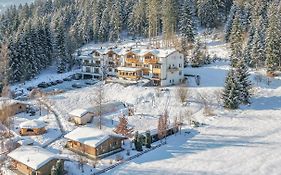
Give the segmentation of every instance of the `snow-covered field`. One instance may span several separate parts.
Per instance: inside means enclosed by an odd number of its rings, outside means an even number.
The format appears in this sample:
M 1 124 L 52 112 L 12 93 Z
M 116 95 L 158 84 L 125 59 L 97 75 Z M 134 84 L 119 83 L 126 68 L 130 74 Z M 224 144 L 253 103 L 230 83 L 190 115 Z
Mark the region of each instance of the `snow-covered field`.
M 222 108 L 218 94 L 223 88 L 226 75 L 229 69 L 229 61 L 222 60 L 199 68 L 186 68 L 184 73 L 189 74 L 200 75 L 200 86 L 196 85 L 195 80 L 191 76 L 185 86 L 189 86 L 187 103 L 182 104 L 176 94 L 178 87 L 166 87 L 161 89 L 153 87 L 144 87 L 136 85 L 126 86 L 114 83 L 109 83 L 104 85 L 105 102 L 119 101 L 134 105 L 135 115 L 128 117 L 129 125 L 140 132 L 157 128 L 159 115 L 163 114 L 166 107 L 169 112 L 170 124 L 174 121 L 175 117 L 183 116 L 185 124 L 188 120 L 187 113 L 191 114 L 192 118 L 204 124 L 198 128 L 184 127 L 185 131 L 191 131 L 190 135 L 184 132 L 168 138 L 167 144 L 119 166 L 104 174 L 120 175 L 131 174 L 137 175 L 154 174 L 191 174 L 202 175 L 209 174 L 214 175 L 223 174 L 265 174 L 280 174 L 281 170 L 280 146 L 281 142 L 281 79 L 269 79 L 264 76 L 264 72 L 251 70 L 251 78 L 253 85 L 253 93 L 252 104 L 248 106 L 241 106 L 240 110 L 229 111 Z M 92 107 L 98 90 L 97 85 L 93 85 L 49 97 L 49 103 L 58 115 L 65 131 L 72 131 L 76 126 L 68 121 L 68 113 L 77 108 L 85 108 Z M 94 169 L 92 160 L 87 160 L 88 164 L 84 166 L 84 174 L 78 167 L 79 156 L 64 148 L 66 139 L 59 139 L 46 148 L 51 151 L 73 160 L 65 163 L 68 174 L 82 174 L 87 175 L 110 166 L 110 161 L 114 159 L 115 155 L 100 161 Z M 209 54 L 224 58 L 228 57 L 227 45 L 219 41 L 207 39 Z M 119 111 L 103 117 L 103 130 L 110 131 L 117 125 L 118 117 L 125 111 Z M 46 71 L 35 80 L 25 83 L 24 87 L 31 86 L 41 81 L 60 79 L 69 75 L 62 75 L 58 77 L 50 71 Z M 210 105 L 213 116 L 204 116 L 203 111 L 203 105 L 199 95 L 206 97 Z M 56 123 L 53 117 L 41 118 L 49 122 L 48 128 L 56 128 Z M 91 44 L 84 47 L 84 51 L 90 50 L 97 45 Z M 16 116 L 16 123 L 25 120 L 25 116 Z M 89 126 L 96 127 L 97 120 L 94 120 Z M 126 157 L 126 151 L 119 153 Z M 131 155 L 136 154 L 132 150 Z M 39 137 L 38 142 L 42 144 Z M 19 86 L 15 84 L 14 88 Z
M 280 164 L 281 160 L 277 157 L 281 152 L 279 146 L 281 143 L 281 125 L 280 121 L 281 99 L 281 81 L 274 78 L 269 86 L 265 77 L 263 77 L 261 82 L 253 81 L 254 85 L 254 94 L 252 106 L 241 106 L 241 110 L 231 111 L 227 111 L 218 106 L 219 101 L 216 98 L 216 92 L 222 89 L 224 82 L 225 76 L 229 67 L 227 62 L 223 61 L 199 68 L 186 68 L 187 73 L 201 75 L 201 84 L 198 88 L 192 77 L 188 82 L 190 95 L 187 104 L 183 106 L 179 101 L 176 95 L 176 87 L 167 87 L 168 91 L 162 91 L 158 97 L 156 88 L 152 87 L 126 86 L 128 87 L 117 84 L 106 84 L 104 87 L 105 91 L 106 101 L 121 101 L 135 105 L 136 115 L 129 118 L 129 124 L 137 130 L 143 131 L 156 128 L 159 115 L 162 115 L 168 100 L 168 107 L 171 123 L 174 118 L 187 110 L 193 111 L 193 117 L 206 125 L 196 129 L 197 133 L 191 138 L 183 134 L 175 137 L 173 136 L 168 139 L 168 144 L 129 162 L 109 172 L 109 174 L 278 174 L 281 170 Z M 52 97 L 49 98 L 63 116 L 67 117 L 67 113 L 76 108 L 83 107 L 90 107 L 97 91 L 96 85 L 78 90 L 72 91 Z M 198 99 L 198 93 L 209 96 L 212 101 L 213 112 L 216 116 L 206 117 L 202 114 L 202 105 Z M 104 121 L 105 129 L 111 130 L 114 127 L 107 124 L 113 118 L 117 124 L 118 114 L 105 117 Z M 252 72 L 251 79 L 255 80 L 256 73 Z

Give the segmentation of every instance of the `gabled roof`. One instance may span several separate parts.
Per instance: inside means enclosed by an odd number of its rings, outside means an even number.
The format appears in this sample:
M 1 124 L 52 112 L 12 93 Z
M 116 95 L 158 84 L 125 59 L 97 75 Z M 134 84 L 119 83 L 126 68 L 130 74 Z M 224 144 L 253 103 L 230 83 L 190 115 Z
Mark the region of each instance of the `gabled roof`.
M 133 49 L 129 51 L 125 52 L 127 53 L 131 52 L 139 56 L 143 56 L 149 53 L 150 53 L 157 57 L 161 58 L 165 58 L 169 56 L 171 54 L 177 51 L 177 50 L 173 48 L 167 49 L 148 49 L 136 48 L 138 49 Z
M 16 100 L 9 98 L 4 97 L 0 97 L 0 109 L 1 109 L 6 106 L 17 104 L 23 104 L 28 105 L 28 103 L 17 100 Z
M 114 138 L 125 139 L 126 137 L 105 131 L 93 128 L 87 127 L 79 127 L 76 129 L 64 136 L 67 139 L 79 142 L 92 147 L 97 147 L 103 143 L 107 140 L 111 138 Z
M 92 56 L 88 55 L 81 55 L 77 57 L 77 59 L 86 60 L 92 60 L 94 58 Z
M 34 170 L 38 170 L 52 160 L 58 158 L 56 155 L 38 146 L 22 146 L 20 147 L 8 154 L 8 156 L 17 161 L 33 169 Z
M 72 111 L 68 114 L 70 115 L 78 117 L 82 117 L 88 113 L 89 113 L 89 111 L 85 109 L 76 109 Z
M 20 128 L 25 128 L 30 129 L 43 128 L 47 125 L 46 124 L 44 121 L 34 120 L 30 120 L 20 123 Z

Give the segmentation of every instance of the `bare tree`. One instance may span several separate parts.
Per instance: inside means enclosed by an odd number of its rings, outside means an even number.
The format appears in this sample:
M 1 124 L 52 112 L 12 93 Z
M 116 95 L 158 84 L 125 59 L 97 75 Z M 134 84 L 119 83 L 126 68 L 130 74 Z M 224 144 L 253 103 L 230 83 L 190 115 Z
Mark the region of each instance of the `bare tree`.
M 104 103 L 105 97 L 104 91 L 104 87 L 102 83 L 100 83 L 97 87 L 97 93 L 95 99 L 94 97 L 94 102 L 98 109 L 97 114 L 99 118 L 99 122 L 98 123 L 99 129 L 102 129 L 102 104 Z
M 10 130 L 11 131 L 13 124 L 13 110 L 10 104 L 11 103 L 10 94 L 10 89 L 8 85 L 6 85 L 3 89 L 2 96 L 7 98 L 3 98 L 1 101 L 0 108 L 0 122 L 5 126 L 8 128 L 8 135 L 12 135 L 11 134 Z
M 179 124 L 178 117 L 174 117 L 173 129 L 174 135 L 175 133 L 175 136 L 178 131 L 180 123 Z
M 188 91 L 187 87 L 178 87 L 176 90 L 176 95 L 180 102 L 183 104 L 187 101 L 188 97 Z
M 8 70 L 9 62 L 8 49 L 8 45 L 5 41 L 0 47 L 1 47 L 0 54 L 0 80 L 2 80 L 4 86 L 8 84 Z
M 211 100 L 206 93 L 198 93 L 198 100 L 203 106 L 203 114 L 206 116 L 212 116 L 214 115 L 212 106 L 211 101 Z
M 161 115 L 158 121 L 158 137 L 161 141 L 162 143 L 162 139 L 165 138 L 165 142 L 166 140 L 168 125 L 168 113 L 166 110 L 163 115 Z
M 218 105 L 221 106 L 223 102 L 222 99 L 222 90 L 215 90 L 214 92 L 215 98 L 217 102 Z
M 159 98 L 161 93 L 161 88 L 160 87 L 156 87 L 155 90 L 155 96 Z
M 45 93 L 41 90 L 37 88 L 38 89 L 33 89 L 30 94 L 29 96 L 31 99 L 35 99 L 37 104 L 39 105 L 39 107 L 40 117 L 42 114 L 42 109 L 44 102 L 45 100 L 46 102 L 46 93 Z

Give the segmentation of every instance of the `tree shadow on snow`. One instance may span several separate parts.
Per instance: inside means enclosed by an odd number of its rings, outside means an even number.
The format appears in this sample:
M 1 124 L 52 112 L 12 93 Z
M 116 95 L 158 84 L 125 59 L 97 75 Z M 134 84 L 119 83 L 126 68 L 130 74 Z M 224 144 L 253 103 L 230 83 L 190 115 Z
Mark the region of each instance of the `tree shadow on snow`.
M 262 110 L 280 110 L 281 108 L 281 96 L 274 96 L 272 97 L 259 97 L 255 98 L 255 97 L 252 99 L 253 103 L 248 107 L 244 107 L 244 109 Z
M 156 161 L 174 158 L 174 157 L 188 154 L 194 154 L 198 153 L 202 151 L 207 151 L 213 149 L 228 147 L 239 147 L 243 148 L 248 147 L 260 147 L 260 146 L 269 144 L 271 143 L 267 143 L 259 141 L 258 140 L 266 137 L 268 133 L 263 133 L 256 135 L 252 136 L 230 135 L 204 134 L 200 134 L 196 131 L 192 131 L 192 135 L 187 136 L 183 134 L 175 136 L 170 136 L 167 142 L 167 145 L 161 147 L 153 151 L 143 155 L 139 158 L 131 161 L 138 164 Z M 275 130 L 271 132 L 276 132 Z

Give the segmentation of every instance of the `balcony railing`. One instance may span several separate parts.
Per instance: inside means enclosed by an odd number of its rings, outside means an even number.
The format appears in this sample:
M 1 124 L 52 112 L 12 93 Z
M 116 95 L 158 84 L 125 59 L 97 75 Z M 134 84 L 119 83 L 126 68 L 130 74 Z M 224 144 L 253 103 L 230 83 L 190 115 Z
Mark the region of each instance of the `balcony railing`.
M 155 64 L 159 62 L 160 61 L 156 58 L 152 58 L 154 59 L 145 59 L 144 62 L 146 64 Z
M 127 56 L 126 61 L 126 62 L 133 63 L 138 63 L 140 61 L 138 59 L 134 58 L 128 58 Z
M 156 74 L 153 74 L 152 77 L 152 79 L 161 79 L 160 75 Z

